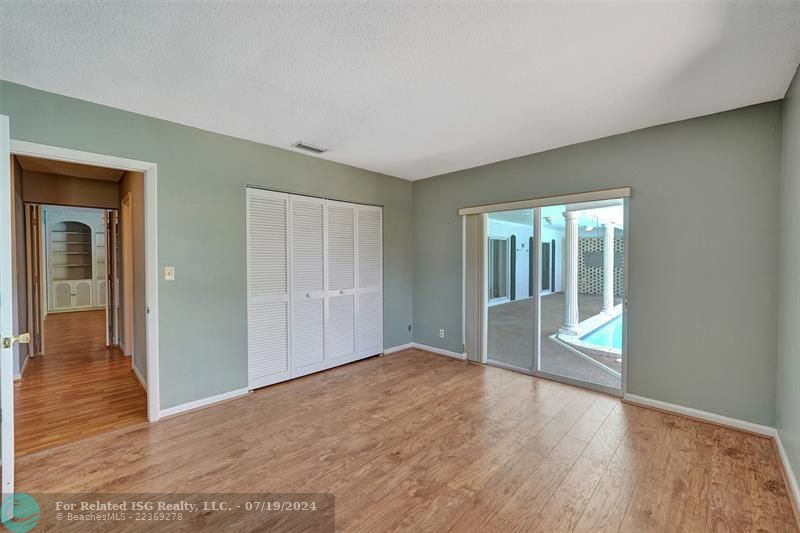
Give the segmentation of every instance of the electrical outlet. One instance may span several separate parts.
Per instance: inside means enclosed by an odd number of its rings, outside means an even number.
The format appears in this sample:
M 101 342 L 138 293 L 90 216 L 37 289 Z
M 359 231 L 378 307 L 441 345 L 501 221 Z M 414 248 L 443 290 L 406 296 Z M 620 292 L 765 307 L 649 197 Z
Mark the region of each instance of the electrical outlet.
M 445 336 L 445 330 L 443 329 L 439 329 L 439 336 L 440 338 L 444 338 Z
M 165 281 L 174 281 L 175 279 L 175 267 L 173 266 L 165 266 L 164 269 L 164 277 Z

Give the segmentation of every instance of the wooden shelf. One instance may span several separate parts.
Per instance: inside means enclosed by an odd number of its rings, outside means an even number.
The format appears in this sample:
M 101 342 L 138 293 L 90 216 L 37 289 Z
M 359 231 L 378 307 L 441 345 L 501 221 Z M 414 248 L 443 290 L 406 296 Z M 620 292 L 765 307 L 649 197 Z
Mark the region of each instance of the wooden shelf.
M 89 217 L 76 214 L 77 219 L 53 221 L 48 231 L 48 258 L 51 280 L 47 280 L 49 284 L 56 283 L 67 283 L 75 284 L 85 279 L 90 285 L 90 289 L 82 294 L 82 299 L 90 298 L 91 302 L 77 303 L 75 286 L 71 291 L 72 303 L 65 306 L 63 302 L 59 304 L 57 310 L 66 310 L 76 307 L 85 307 L 87 303 L 96 304 L 97 300 L 94 287 L 97 283 L 95 277 L 99 269 L 103 267 L 102 263 L 97 262 L 98 254 L 104 256 L 106 248 L 98 247 L 99 241 L 103 240 L 102 233 L 95 231 L 101 227 Z M 47 286 L 52 290 L 52 285 Z M 58 215 L 62 217 L 67 215 Z

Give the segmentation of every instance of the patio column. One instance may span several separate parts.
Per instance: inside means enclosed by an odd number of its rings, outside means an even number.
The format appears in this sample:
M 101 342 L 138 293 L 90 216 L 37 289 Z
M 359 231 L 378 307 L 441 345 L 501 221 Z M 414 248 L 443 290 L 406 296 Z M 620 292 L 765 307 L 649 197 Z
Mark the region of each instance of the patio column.
M 578 249 L 579 227 L 579 211 L 565 211 L 563 215 L 565 219 L 565 247 L 566 263 L 564 275 L 565 309 L 564 322 L 559 332 L 566 335 L 576 335 L 578 331 L 579 314 L 578 303 Z
M 612 314 L 614 307 L 614 247 L 615 225 L 607 221 L 604 226 L 603 253 L 604 262 L 603 265 L 603 299 L 601 312 L 605 314 Z

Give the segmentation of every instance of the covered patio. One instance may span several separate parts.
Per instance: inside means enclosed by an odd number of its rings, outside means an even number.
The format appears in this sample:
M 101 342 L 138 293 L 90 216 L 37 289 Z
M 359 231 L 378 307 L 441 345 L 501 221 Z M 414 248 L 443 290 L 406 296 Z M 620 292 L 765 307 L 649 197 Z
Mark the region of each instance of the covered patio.
M 589 361 L 587 357 L 621 374 L 621 359 L 602 352 L 581 347 L 582 356 L 570 349 L 563 343 L 554 341 L 551 337 L 557 334 L 563 323 L 565 309 L 563 293 L 556 293 L 541 297 L 541 315 L 542 321 L 541 342 L 541 370 L 551 373 L 614 388 L 621 388 L 621 379 L 597 365 Z M 489 307 L 487 351 L 490 360 L 523 368 L 530 368 L 533 349 L 532 327 L 534 298 L 527 298 Z M 580 320 L 598 315 L 602 307 L 602 297 L 597 295 L 581 295 L 578 299 Z M 621 298 L 615 298 L 615 304 L 621 303 Z
M 536 292 L 541 289 L 541 325 L 540 370 L 546 372 L 615 389 L 621 389 L 622 358 L 621 341 L 622 335 L 623 251 L 623 212 L 621 200 L 544 207 L 541 211 L 542 248 L 540 258 L 534 261 L 531 255 L 532 243 L 525 254 L 524 246 L 514 250 L 517 255 L 523 254 L 522 261 L 512 255 L 510 263 L 516 265 L 517 284 L 521 270 L 523 280 L 533 269 L 534 263 L 540 266 L 529 279 L 541 275 L 541 283 L 528 282 L 528 293 L 510 290 L 506 299 L 498 298 L 489 301 L 487 331 L 487 357 L 491 361 L 522 369 L 532 369 Z M 514 230 L 520 234 L 522 225 L 515 218 L 527 220 L 513 212 L 490 215 L 490 235 L 500 236 L 505 226 L 515 223 Z M 495 279 L 499 267 L 492 268 L 490 257 L 490 279 Z M 490 284 L 490 291 L 496 284 Z

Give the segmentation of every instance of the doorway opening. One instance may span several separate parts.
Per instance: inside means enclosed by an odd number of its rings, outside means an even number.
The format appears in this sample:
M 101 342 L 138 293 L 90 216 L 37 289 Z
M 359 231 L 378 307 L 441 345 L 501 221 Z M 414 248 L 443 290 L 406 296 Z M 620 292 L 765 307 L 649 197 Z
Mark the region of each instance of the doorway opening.
M 485 346 L 483 360 L 489 364 L 617 394 L 621 394 L 623 379 L 623 308 L 625 265 L 625 199 L 619 198 L 520 209 L 486 212 L 483 226 L 486 240 L 485 269 L 487 273 L 487 295 L 483 312 Z M 496 276 L 507 271 L 515 271 L 516 298 L 498 299 Z M 509 253 L 498 253 L 498 242 L 515 242 L 515 249 Z M 513 261 L 513 269 L 508 268 L 507 261 Z
M 146 387 L 147 363 L 145 264 L 144 173 L 15 154 L 11 156 L 13 219 L 14 311 L 17 330 L 31 332 L 31 343 L 14 345 L 15 453 L 23 455 L 101 433 L 148 421 L 148 403 Z

